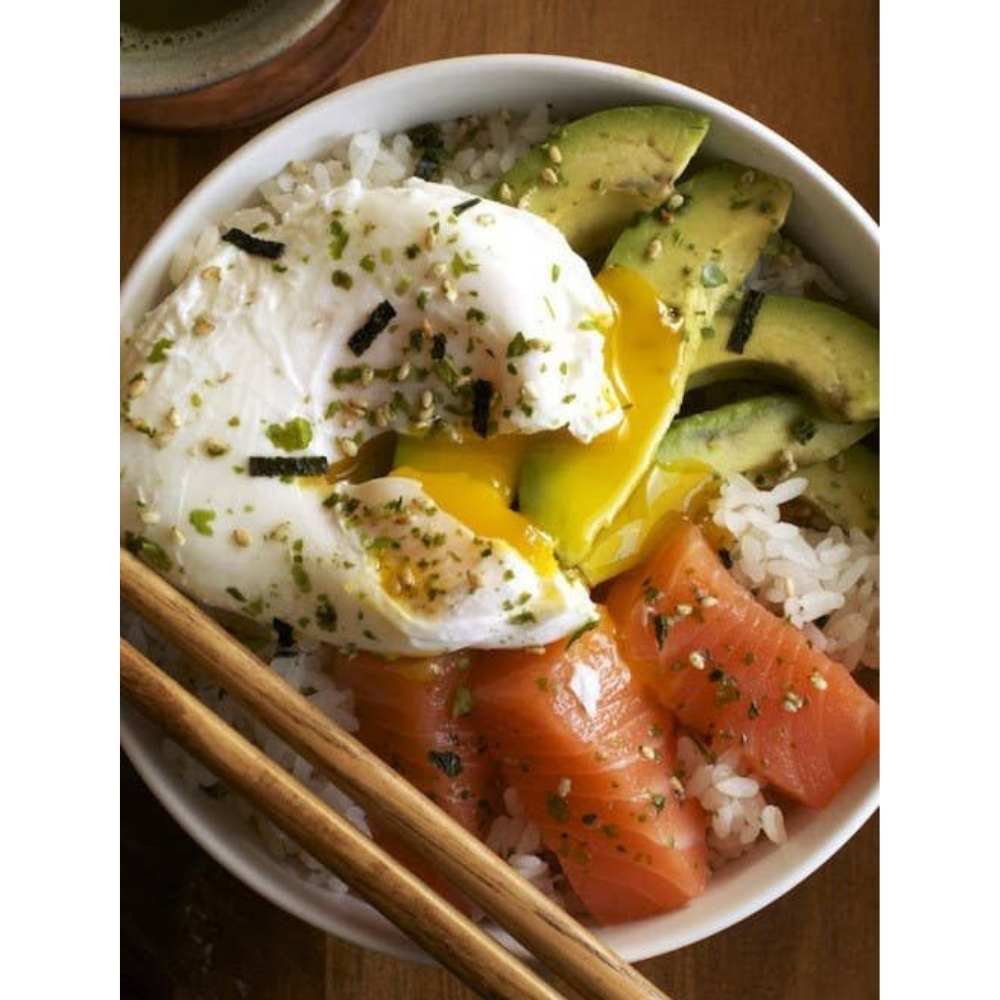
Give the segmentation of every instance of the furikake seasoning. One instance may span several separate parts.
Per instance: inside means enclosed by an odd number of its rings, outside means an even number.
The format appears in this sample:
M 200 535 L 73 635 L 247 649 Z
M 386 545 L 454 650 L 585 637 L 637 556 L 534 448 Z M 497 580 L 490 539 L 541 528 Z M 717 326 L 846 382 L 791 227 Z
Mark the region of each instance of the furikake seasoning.
M 221 236 L 222 240 L 230 243 L 247 253 L 254 256 L 258 256 L 273 260 L 277 260 L 284 254 L 285 244 L 281 242 L 258 238 L 242 230 L 235 228 L 230 228 Z

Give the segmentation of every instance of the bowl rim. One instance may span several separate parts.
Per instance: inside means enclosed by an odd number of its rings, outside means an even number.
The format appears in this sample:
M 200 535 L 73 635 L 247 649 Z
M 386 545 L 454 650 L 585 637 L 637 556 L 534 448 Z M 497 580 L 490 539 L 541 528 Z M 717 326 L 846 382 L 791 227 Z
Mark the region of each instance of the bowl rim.
M 463 56 L 414 64 L 367 78 L 316 99 L 270 125 L 229 155 L 196 185 L 162 221 L 130 267 L 120 291 L 123 310 L 139 294 L 158 258 L 163 257 L 159 273 L 162 278 L 177 240 L 179 226 L 203 193 L 218 184 L 236 163 L 263 148 L 301 119 L 317 114 L 366 89 L 404 83 L 424 85 L 418 78 L 442 72 L 460 74 L 485 65 L 512 73 L 524 68 L 583 74 L 596 80 L 639 81 L 661 93 L 663 100 L 695 108 L 739 131 L 750 134 L 814 179 L 841 212 L 846 212 L 878 252 L 879 232 L 874 220 L 840 182 L 791 142 L 747 114 L 699 90 L 651 73 L 603 61 L 540 53 L 507 53 Z M 233 843 L 220 824 L 209 821 L 194 804 L 162 755 L 144 746 L 141 716 L 123 701 L 121 723 L 121 743 L 134 768 L 174 820 L 224 868 L 270 902 L 319 929 L 397 958 L 428 962 L 432 960 L 405 938 L 389 938 L 310 899 L 304 882 L 291 888 L 255 862 L 253 854 Z M 851 780 L 853 804 L 839 824 L 809 852 L 737 906 L 671 934 L 667 943 L 639 930 L 643 921 L 619 925 L 598 932 L 629 961 L 639 961 L 701 941 L 738 923 L 767 906 L 806 879 L 838 851 L 877 810 L 879 794 L 877 758 Z M 615 941 L 627 927 L 637 931 L 645 942 Z M 501 930 L 497 936 L 521 955 L 525 952 Z M 877 277 L 873 293 L 877 301 Z

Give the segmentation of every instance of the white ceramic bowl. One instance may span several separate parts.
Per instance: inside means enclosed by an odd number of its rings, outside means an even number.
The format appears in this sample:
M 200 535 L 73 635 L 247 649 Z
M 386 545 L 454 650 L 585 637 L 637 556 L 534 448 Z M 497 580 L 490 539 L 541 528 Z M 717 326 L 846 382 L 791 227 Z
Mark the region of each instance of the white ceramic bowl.
M 794 146 L 744 114 L 697 91 L 636 70 L 579 59 L 539 55 L 471 56 L 414 66 L 367 80 L 315 101 L 257 136 L 204 179 L 166 220 L 134 265 L 123 287 L 123 318 L 133 323 L 166 292 L 169 260 L 179 241 L 251 199 L 257 185 L 293 160 L 320 156 L 337 136 L 375 127 L 386 134 L 424 122 L 505 107 L 520 109 L 545 100 L 559 112 L 575 115 L 614 105 L 664 102 L 708 113 L 713 122 L 703 151 L 734 159 L 788 178 L 796 192 L 786 228 L 831 274 L 865 312 L 877 315 L 878 230 L 871 218 L 837 182 Z M 603 930 L 601 936 L 631 962 L 691 944 L 737 923 L 794 887 L 823 863 L 853 835 L 877 807 L 877 762 L 871 761 L 824 811 L 792 810 L 787 818 L 788 842 L 780 848 L 762 844 L 714 877 L 702 898 L 676 912 Z M 181 826 L 224 866 L 275 904 L 323 930 L 361 945 L 408 959 L 426 957 L 383 918 L 357 899 L 332 895 L 304 882 L 268 854 L 249 829 L 202 793 L 183 784 L 164 758 L 160 733 L 126 706 L 122 718 L 122 745 L 145 781 Z

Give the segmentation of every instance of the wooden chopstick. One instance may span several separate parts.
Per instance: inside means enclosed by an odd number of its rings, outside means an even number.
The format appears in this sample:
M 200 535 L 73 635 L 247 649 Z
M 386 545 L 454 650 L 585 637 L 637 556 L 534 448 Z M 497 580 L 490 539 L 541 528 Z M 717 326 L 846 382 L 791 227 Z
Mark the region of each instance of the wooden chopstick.
M 122 638 L 121 643 L 121 686 L 138 707 L 231 787 L 245 797 L 426 950 L 483 996 L 505 1000 L 563 1000 L 559 994 L 491 937 L 434 892 L 209 709 Z
M 561 908 L 534 887 L 347 732 L 333 722 L 178 591 L 133 556 L 121 550 L 121 590 L 124 600 L 155 626 L 214 681 L 224 687 L 294 749 L 318 766 L 334 783 L 366 809 L 377 813 L 401 840 L 432 863 L 436 869 L 524 945 L 528 951 L 590 1000 L 668 1000 L 665 995 Z

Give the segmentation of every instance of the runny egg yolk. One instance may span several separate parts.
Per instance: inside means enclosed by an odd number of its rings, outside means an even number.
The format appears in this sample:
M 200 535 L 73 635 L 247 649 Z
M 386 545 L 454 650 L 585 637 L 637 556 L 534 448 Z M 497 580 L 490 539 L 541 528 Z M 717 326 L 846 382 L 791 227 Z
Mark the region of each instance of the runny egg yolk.
M 502 493 L 488 483 L 464 471 L 442 472 L 402 466 L 393 470 L 392 475 L 408 478 L 418 481 L 432 501 L 478 536 L 487 539 L 499 539 L 508 543 L 542 576 L 552 576 L 558 570 L 551 541 L 524 516 L 508 507 Z M 455 458 L 460 459 L 459 447 L 455 446 Z
M 437 473 L 463 472 L 475 479 L 491 486 L 501 495 L 508 506 L 513 502 L 523 454 L 530 436 L 517 434 L 493 436 L 485 439 L 474 435 L 467 435 L 456 441 L 439 434 L 421 438 L 401 438 L 397 446 L 396 461 L 399 465 Z

